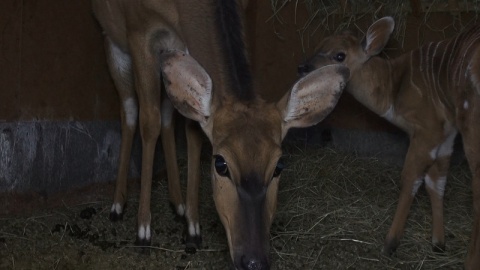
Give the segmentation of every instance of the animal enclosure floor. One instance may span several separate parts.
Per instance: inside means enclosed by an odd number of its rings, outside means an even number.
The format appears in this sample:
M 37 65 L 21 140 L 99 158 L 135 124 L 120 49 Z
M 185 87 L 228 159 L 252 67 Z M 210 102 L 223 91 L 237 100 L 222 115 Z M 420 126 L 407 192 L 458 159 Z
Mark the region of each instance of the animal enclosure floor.
M 381 251 L 383 241 L 392 220 L 399 193 L 399 180 L 401 168 L 386 164 L 376 158 L 363 158 L 339 152 L 333 148 L 287 143 L 284 148 L 287 167 L 283 172 L 278 197 L 278 208 L 271 231 L 272 269 L 462 269 L 468 246 L 473 219 L 472 215 L 471 178 L 466 164 L 455 165 L 450 170 L 445 196 L 446 251 L 440 255 L 431 250 L 431 214 L 429 198 L 422 186 L 412 206 L 405 232 L 397 252 L 391 257 L 382 256 Z M 231 267 L 226 238 L 212 200 L 209 172 L 210 160 L 208 153 L 204 155 L 200 211 L 203 240 L 203 249 L 193 254 L 185 254 L 183 242 L 185 224 L 182 219 L 176 218 L 168 203 L 167 186 L 164 174 L 154 177 L 152 197 L 152 218 L 153 240 L 148 254 L 142 254 L 140 248 L 134 246 L 136 234 L 136 216 L 138 205 L 138 180 L 130 180 L 128 203 L 123 220 L 112 224 L 108 219 L 113 191 L 113 183 L 97 185 L 77 191 L 51 196 L 24 196 L 6 195 L 0 201 L 4 204 L 0 213 L 0 269 L 227 269 Z M 179 160 L 184 180 L 186 169 L 186 157 L 181 153 Z

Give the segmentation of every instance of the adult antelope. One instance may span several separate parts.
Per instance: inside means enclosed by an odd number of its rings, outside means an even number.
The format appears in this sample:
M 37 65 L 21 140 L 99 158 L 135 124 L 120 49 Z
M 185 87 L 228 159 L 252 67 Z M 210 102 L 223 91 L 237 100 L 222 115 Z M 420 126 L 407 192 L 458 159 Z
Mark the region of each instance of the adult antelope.
M 247 1 L 221 0 L 192 1 L 188 0 L 93 0 L 95 13 L 106 34 L 105 42 L 109 67 L 119 93 L 122 105 L 122 145 L 117 183 L 111 216 L 114 220 L 122 214 L 126 191 L 126 178 L 132 138 L 136 127 L 138 110 L 143 149 L 140 199 L 138 217 L 138 241 L 147 245 L 151 240 L 150 219 L 150 194 L 154 145 L 161 131 L 166 159 L 171 199 L 179 215 L 185 214 L 188 225 L 189 239 L 199 240 L 198 205 L 199 166 L 201 139 L 191 124 L 187 124 L 188 168 L 188 180 L 186 208 L 183 204 L 175 159 L 174 140 L 172 124 L 173 110 L 172 104 L 185 116 L 198 122 L 213 146 L 212 171 L 213 196 L 218 213 L 226 231 L 232 260 L 237 269 L 269 269 L 269 230 L 276 207 L 276 198 L 280 174 L 283 167 L 281 161 L 281 142 L 289 128 L 313 125 L 322 120 L 334 107 L 348 77 L 348 69 L 340 65 L 334 65 L 323 68 L 298 81 L 277 104 L 267 104 L 256 95 L 246 53 L 243 35 L 243 8 Z M 165 84 L 168 97 L 161 95 L 161 76 Z
M 402 182 L 400 197 L 392 225 L 385 240 L 384 251 L 390 254 L 396 249 L 403 230 L 412 201 L 419 187 L 424 182 L 430 197 L 433 216 L 432 242 L 435 249 L 444 250 L 443 198 L 450 158 L 453 150 L 454 139 L 458 132 L 462 135 L 465 153 L 473 176 L 472 182 L 475 218 L 471 242 L 466 262 L 466 269 L 480 269 L 480 34 L 480 27 L 476 26 L 453 38 L 435 43 L 430 43 L 394 59 L 388 60 L 376 56 L 385 46 L 394 28 L 394 20 L 389 16 L 377 21 L 370 26 L 364 38 L 360 40 L 348 33 L 337 35 L 324 39 L 318 46 L 315 55 L 304 64 L 299 66 L 299 73 L 306 73 L 317 68 L 335 63 L 342 63 L 350 69 L 350 77 L 346 88 L 357 100 L 376 113 L 382 116 L 408 133 L 410 142 L 401 178 Z

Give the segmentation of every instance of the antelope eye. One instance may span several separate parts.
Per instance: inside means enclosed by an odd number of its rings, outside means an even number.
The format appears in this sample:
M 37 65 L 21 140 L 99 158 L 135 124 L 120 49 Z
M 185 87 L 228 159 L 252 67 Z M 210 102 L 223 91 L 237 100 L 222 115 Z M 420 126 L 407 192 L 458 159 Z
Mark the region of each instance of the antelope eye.
M 222 156 L 218 155 L 215 155 L 214 158 L 215 159 L 214 164 L 216 172 L 221 176 L 229 177 L 229 173 L 227 164 L 225 160 Z
M 339 62 L 343 62 L 344 61 L 346 57 L 345 53 L 341 52 L 339 53 L 337 53 L 334 57 L 335 60 Z
M 277 163 L 276 167 L 274 171 L 273 176 L 272 178 L 276 178 L 276 177 L 280 176 L 280 175 L 282 171 L 285 167 L 284 163 L 282 159 L 280 159 Z

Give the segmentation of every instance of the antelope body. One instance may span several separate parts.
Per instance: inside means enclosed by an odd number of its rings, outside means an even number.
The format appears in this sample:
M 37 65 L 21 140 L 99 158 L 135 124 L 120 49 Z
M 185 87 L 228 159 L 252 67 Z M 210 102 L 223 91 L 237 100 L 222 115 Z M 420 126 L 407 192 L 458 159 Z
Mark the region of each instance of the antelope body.
M 465 153 L 473 176 L 472 180 L 474 219 L 473 232 L 465 266 L 469 269 L 480 269 L 480 26 L 476 26 L 450 39 L 425 45 L 391 60 L 387 60 L 376 56 L 386 44 L 394 27 L 393 18 L 385 17 L 371 25 L 362 41 L 350 34 L 346 33 L 326 38 L 318 46 L 315 55 L 304 64 L 299 66 L 299 73 L 305 73 L 317 68 L 334 63 L 342 63 L 350 69 L 351 74 L 346 88 L 357 100 L 376 113 L 401 128 L 409 134 L 410 142 L 401 177 L 402 185 L 400 196 L 393 222 L 385 240 L 384 251 L 390 254 L 395 250 L 402 235 L 409 210 L 414 197 L 420 185 L 424 182 L 430 197 L 433 217 L 432 243 L 435 249 L 444 250 L 443 200 L 446 178 L 455 138 L 458 132 L 462 135 Z
M 334 107 L 348 77 L 348 69 L 340 65 L 327 66 L 298 81 L 278 103 L 267 104 L 257 96 L 248 61 L 243 35 L 245 1 L 223 0 L 205 0 L 199 1 L 176 0 L 93 0 L 95 15 L 104 29 L 108 63 L 122 103 L 122 145 L 117 183 L 111 215 L 113 220 L 121 216 L 126 194 L 126 178 L 132 138 L 137 124 L 137 111 L 143 150 L 140 200 L 138 214 L 138 242 L 149 244 L 151 239 L 150 218 L 150 199 L 152 168 L 155 143 L 161 132 L 168 173 L 170 198 L 180 216 L 185 214 L 188 228 L 187 240 L 197 247 L 201 241 L 198 211 L 198 189 L 200 178 L 200 168 L 201 134 L 194 128 L 197 121 L 213 146 L 212 169 L 212 186 L 215 205 L 226 232 L 232 260 L 237 269 L 269 269 L 269 230 L 276 207 L 276 198 L 280 174 L 283 166 L 279 160 L 282 154 L 281 143 L 289 128 L 313 125 L 322 120 Z M 188 182 L 185 208 L 180 190 L 172 124 L 175 107 L 183 115 L 193 120 L 187 124 L 188 170 Z M 163 79 L 167 96 L 161 93 L 161 79 Z

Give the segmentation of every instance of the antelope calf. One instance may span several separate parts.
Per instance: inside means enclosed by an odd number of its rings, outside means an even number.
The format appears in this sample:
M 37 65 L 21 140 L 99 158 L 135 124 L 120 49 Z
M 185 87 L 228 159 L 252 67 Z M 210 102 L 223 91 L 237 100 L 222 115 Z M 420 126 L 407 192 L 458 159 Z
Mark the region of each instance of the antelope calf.
M 280 174 L 283 169 L 281 143 L 289 128 L 313 125 L 322 120 L 335 106 L 348 77 L 348 69 L 340 65 L 331 65 L 320 69 L 298 81 L 278 103 L 267 104 L 257 96 L 246 53 L 243 28 L 245 1 L 223 0 L 93 0 L 95 14 L 104 29 L 108 63 L 122 102 L 122 145 L 117 183 L 111 216 L 115 219 L 122 214 L 126 193 L 126 175 L 132 139 L 137 122 L 138 111 L 143 150 L 140 201 L 138 216 L 138 238 L 140 243 L 148 244 L 151 238 L 150 219 L 150 199 L 152 168 L 155 143 L 161 131 L 167 166 L 171 199 L 179 215 L 186 214 L 189 237 L 197 245 L 200 239 L 200 227 L 198 221 L 198 187 L 200 179 L 199 161 L 200 157 L 201 139 L 191 123 L 187 125 L 188 166 L 188 182 L 186 204 L 185 208 L 181 195 L 175 158 L 174 141 L 172 125 L 173 106 L 182 114 L 199 124 L 213 146 L 212 167 L 212 186 L 215 205 L 226 232 L 232 260 L 237 269 L 269 269 L 269 230 L 274 215 Z M 161 79 L 163 79 L 168 97 L 161 94 Z
M 470 247 L 465 265 L 467 269 L 480 269 L 480 27 L 476 26 L 448 40 L 428 44 L 390 60 L 377 57 L 386 44 L 394 28 L 394 20 L 390 17 L 384 17 L 371 25 L 364 38 L 360 40 L 348 33 L 332 36 L 325 39 L 318 45 L 315 55 L 304 64 L 299 66 L 299 73 L 306 73 L 323 66 L 341 62 L 350 69 L 350 77 L 346 89 L 361 103 L 379 115 L 385 118 L 408 133 L 410 142 L 401 178 L 402 182 L 401 193 L 393 222 L 385 241 L 384 251 L 390 254 L 395 250 L 402 235 L 409 210 L 418 189 L 424 182 L 430 196 L 433 218 L 432 242 L 435 249 L 444 250 L 443 198 L 450 158 L 453 150 L 454 139 L 458 133 L 462 134 L 465 152 L 473 176 L 472 183 L 475 219 Z

